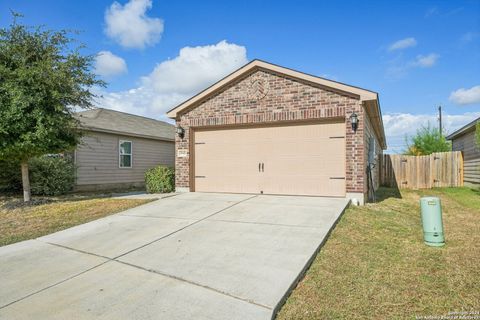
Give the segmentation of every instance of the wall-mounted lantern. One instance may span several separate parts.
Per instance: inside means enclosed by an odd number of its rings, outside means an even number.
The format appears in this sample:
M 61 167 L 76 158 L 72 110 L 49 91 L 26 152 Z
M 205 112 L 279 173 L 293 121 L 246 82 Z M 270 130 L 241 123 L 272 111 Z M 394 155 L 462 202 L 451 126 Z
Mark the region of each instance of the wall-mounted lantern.
M 351 125 L 352 125 L 352 129 L 355 133 L 357 131 L 359 119 L 358 121 L 358 115 L 354 112 L 353 112 L 350 117 Z
M 176 132 L 179 138 L 182 139 L 184 138 L 185 133 L 185 129 L 180 126 L 177 126 L 176 128 Z

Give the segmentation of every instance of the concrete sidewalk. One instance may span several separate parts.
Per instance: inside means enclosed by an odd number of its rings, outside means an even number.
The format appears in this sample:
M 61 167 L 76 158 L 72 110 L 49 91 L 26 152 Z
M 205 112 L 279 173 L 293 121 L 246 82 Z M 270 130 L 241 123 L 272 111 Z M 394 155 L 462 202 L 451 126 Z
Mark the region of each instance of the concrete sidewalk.
M 0 248 L 0 318 L 14 319 L 193 319 L 270 319 L 313 257 L 324 239 L 347 205 L 347 200 L 332 198 L 223 194 L 186 193 L 158 200 L 124 212 L 36 239 Z

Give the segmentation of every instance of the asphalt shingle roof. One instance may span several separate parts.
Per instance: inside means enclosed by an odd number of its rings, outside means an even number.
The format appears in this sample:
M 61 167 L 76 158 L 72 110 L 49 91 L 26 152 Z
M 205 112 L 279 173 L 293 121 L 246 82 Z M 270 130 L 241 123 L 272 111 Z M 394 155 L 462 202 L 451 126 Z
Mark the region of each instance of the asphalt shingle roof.
M 97 108 L 76 113 L 75 117 L 80 121 L 82 127 L 86 130 L 106 132 L 137 136 L 158 139 L 174 140 L 175 136 L 175 127 L 171 124 L 162 121 L 126 113 L 102 108 Z
M 450 134 L 445 138 L 448 140 L 452 140 L 465 133 L 468 131 L 473 130 L 475 130 L 474 127 L 478 121 L 479 123 L 480 121 L 480 117 L 476 119 L 457 130 Z

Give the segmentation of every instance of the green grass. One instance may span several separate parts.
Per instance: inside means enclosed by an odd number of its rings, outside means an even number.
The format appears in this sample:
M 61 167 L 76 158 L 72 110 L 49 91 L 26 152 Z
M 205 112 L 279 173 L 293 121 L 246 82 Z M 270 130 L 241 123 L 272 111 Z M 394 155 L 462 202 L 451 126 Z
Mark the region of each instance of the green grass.
M 103 198 L 74 199 L 65 197 L 46 204 L 9 209 L 7 204 L 19 199 L 5 198 L 0 198 L 0 246 L 38 237 L 84 223 L 115 213 L 149 202 L 150 200 L 113 199 Z
M 417 316 L 445 315 L 453 311 L 471 311 L 480 312 L 480 191 L 467 188 L 439 188 L 430 190 L 412 191 L 402 191 L 401 195 L 393 189 L 381 189 L 379 193 L 380 202 L 360 207 L 352 207 L 347 210 L 301 282 L 292 293 L 279 313 L 276 319 L 413 319 Z M 440 248 L 428 247 L 423 242 L 418 200 L 425 195 L 439 196 L 442 200 L 446 246 Z

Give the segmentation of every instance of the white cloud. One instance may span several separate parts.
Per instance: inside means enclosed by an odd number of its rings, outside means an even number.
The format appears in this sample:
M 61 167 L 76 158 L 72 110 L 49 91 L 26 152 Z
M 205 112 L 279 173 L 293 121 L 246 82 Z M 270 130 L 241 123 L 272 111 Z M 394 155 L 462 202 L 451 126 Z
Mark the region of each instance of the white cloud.
M 185 47 L 180 50 L 179 56 L 171 60 L 165 61 L 157 65 L 151 74 L 142 79 L 145 85 L 152 86 L 157 92 L 161 93 L 176 92 L 182 94 L 191 94 L 205 87 L 205 84 L 210 84 L 218 80 L 226 74 L 226 70 L 231 71 L 247 62 L 245 48 L 234 44 L 230 44 L 225 41 L 222 41 L 215 45 L 211 45 L 194 47 Z
M 111 77 L 122 74 L 127 72 L 127 66 L 125 60 L 109 51 L 100 51 L 97 55 L 95 59 L 95 73 L 101 76 L 107 77 Z
M 428 68 L 433 67 L 436 63 L 440 56 L 434 53 L 425 56 L 423 55 L 419 55 L 413 60 L 406 62 L 399 61 L 398 59 L 393 60 L 389 66 L 386 71 L 386 78 L 394 80 L 399 79 L 404 77 L 408 74 L 411 69 L 418 68 Z
M 426 17 L 424 18 L 429 18 L 434 16 L 445 17 L 449 17 L 457 14 L 464 10 L 464 7 L 457 7 L 451 10 L 444 12 L 446 11 L 442 11 L 437 7 L 430 7 L 426 12 L 424 16 Z
M 425 18 L 428 18 L 432 16 L 437 15 L 440 13 L 438 8 L 436 7 L 431 7 L 426 11 L 425 16 Z
M 467 44 L 474 41 L 475 40 L 480 36 L 480 32 L 468 32 L 464 34 L 460 37 L 460 43 L 463 44 Z
M 403 64 L 401 65 L 393 65 L 389 66 L 386 70 L 386 78 L 391 80 L 395 80 L 400 79 L 404 77 L 408 74 L 408 69 L 409 69 L 408 65 Z
M 104 96 L 97 100 L 97 105 L 103 107 L 131 113 L 144 115 L 149 117 L 165 119 L 165 112 L 209 86 L 248 62 L 245 47 L 223 41 L 213 45 L 190 47 L 185 47 L 181 49 L 177 57 L 159 63 L 150 74 L 141 78 L 139 87 L 125 91 L 117 92 L 108 92 L 98 89 L 97 94 Z
M 424 68 L 428 68 L 434 66 L 436 63 L 440 55 L 433 53 L 430 54 L 425 56 L 421 55 L 418 55 L 416 58 L 412 63 L 413 66 Z
M 152 0 L 131 0 L 123 6 L 119 3 L 115 1 L 105 12 L 105 24 L 106 22 L 105 32 L 108 36 L 124 47 L 129 48 L 142 48 L 156 44 L 159 41 L 164 29 L 164 25 L 163 20 L 156 18 L 151 18 L 146 15 L 146 11 L 152 7 Z
M 449 100 L 456 104 L 461 105 L 476 104 L 480 104 L 480 84 L 469 89 L 461 88 L 455 91 L 450 94 Z
M 408 48 L 416 46 L 417 42 L 414 37 L 410 37 L 408 38 L 402 39 L 395 42 L 389 46 L 388 50 L 391 51 L 399 50 Z
M 405 151 L 405 137 L 414 135 L 418 129 L 429 124 L 432 126 L 438 126 L 438 114 L 422 114 L 400 113 L 392 113 L 383 115 L 384 126 L 387 139 L 388 151 L 392 153 L 399 153 Z M 451 115 L 444 113 L 442 116 L 442 124 L 444 129 L 444 133 L 447 134 L 452 132 L 479 117 L 480 117 L 480 112 L 467 112 L 467 113 L 455 115 Z

